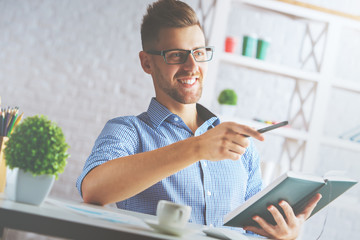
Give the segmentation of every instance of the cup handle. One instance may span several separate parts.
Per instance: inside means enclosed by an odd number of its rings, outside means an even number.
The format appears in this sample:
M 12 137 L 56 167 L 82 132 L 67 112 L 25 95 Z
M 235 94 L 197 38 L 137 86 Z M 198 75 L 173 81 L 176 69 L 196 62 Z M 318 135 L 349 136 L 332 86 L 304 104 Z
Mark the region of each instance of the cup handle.
M 158 216 L 161 214 L 159 213 L 163 211 L 163 205 L 162 204 L 158 204 L 157 207 L 156 215 Z
M 178 211 L 178 220 L 180 220 L 182 218 L 183 214 L 183 210 L 181 209 L 176 210 Z

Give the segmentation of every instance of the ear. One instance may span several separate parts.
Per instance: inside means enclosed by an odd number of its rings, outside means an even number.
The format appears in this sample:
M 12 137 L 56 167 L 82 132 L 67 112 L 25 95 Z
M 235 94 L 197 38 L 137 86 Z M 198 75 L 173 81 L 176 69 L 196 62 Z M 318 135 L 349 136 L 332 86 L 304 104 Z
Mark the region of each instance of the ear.
M 150 56 L 145 52 L 144 51 L 140 51 L 139 53 L 139 57 L 140 59 L 141 65 L 144 71 L 145 72 L 149 74 L 153 73 L 152 72 L 151 69 L 150 60 Z

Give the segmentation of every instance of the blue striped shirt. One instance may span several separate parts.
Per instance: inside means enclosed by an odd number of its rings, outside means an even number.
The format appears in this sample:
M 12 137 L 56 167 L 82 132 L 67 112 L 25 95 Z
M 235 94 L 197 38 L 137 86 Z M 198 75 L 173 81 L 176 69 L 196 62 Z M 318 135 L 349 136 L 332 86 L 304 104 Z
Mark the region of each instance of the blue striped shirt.
M 201 160 L 160 181 L 142 192 L 126 200 L 116 203 L 118 208 L 155 215 L 158 201 L 163 199 L 191 206 L 192 210 L 190 222 L 206 225 L 223 226 L 223 216 L 240 205 L 260 190 L 262 185 L 258 154 L 252 142 L 240 159 L 236 161 L 230 160 L 215 161 Z M 137 116 L 118 117 L 107 122 L 100 135 L 97 139 L 90 155 L 86 162 L 82 173 L 79 177 L 76 185 L 81 195 L 81 184 L 87 173 L 97 166 L 113 159 L 153 150 L 195 136 L 199 136 L 220 123 L 219 119 L 208 110 L 197 103 L 197 110 L 200 116 L 205 122 L 193 133 L 185 124 L 180 117 L 172 113 L 153 98 L 147 111 Z

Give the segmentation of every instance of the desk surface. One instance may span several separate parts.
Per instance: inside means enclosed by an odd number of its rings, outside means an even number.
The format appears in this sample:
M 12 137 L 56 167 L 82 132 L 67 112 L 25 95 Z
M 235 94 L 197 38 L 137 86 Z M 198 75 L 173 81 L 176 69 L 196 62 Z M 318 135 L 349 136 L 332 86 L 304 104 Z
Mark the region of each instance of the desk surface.
M 0 195 L 0 227 L 5 228 L 9 228 L 64 238 L 79 239 L 162 239 L 182 239 L 179 237 L 167 235 L 155 232 L 142 221 L 145 219 L 155 219 L 155 216 L 122 210 L 96 206 L 88 204 L 71 202 L 64 200 L 47 199 L 41 206 L 36 206 L 20 203 L 5 199 L 4 195 Z M 183 236 L 183 239 L 214 239 L 207 236 L 199 230 L 198 232 Z

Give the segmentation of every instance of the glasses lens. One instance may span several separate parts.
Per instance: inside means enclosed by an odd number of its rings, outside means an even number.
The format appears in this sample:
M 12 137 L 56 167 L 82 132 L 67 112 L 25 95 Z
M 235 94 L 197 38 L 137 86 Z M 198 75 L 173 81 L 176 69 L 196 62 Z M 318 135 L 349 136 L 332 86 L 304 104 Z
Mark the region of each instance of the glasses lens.
M 189 50 L 166 50 L 164 55 L 167 63 L 170 64 L 180 64 L 185 63 L 187 59 L 190 52 Z M 209 61 L 211 60 L 213 55 L 213 51 L 212 47 L 202 47 L 192 51 L 192 54 L 197 62 L 204 62 Z
M 165 53 L 166 62 L 172 64 L 182 63 L 185 62 L 188 55 L 189 54 L 188 51 L 184 50 L 172 50 Z
M 212 57 L 212 50 L 211 48 L 207 48 L 203 47 L 205 48 L 201 48 L 194 50 L 193 55 L 196 61 L 200 62 L 209 61 Z

